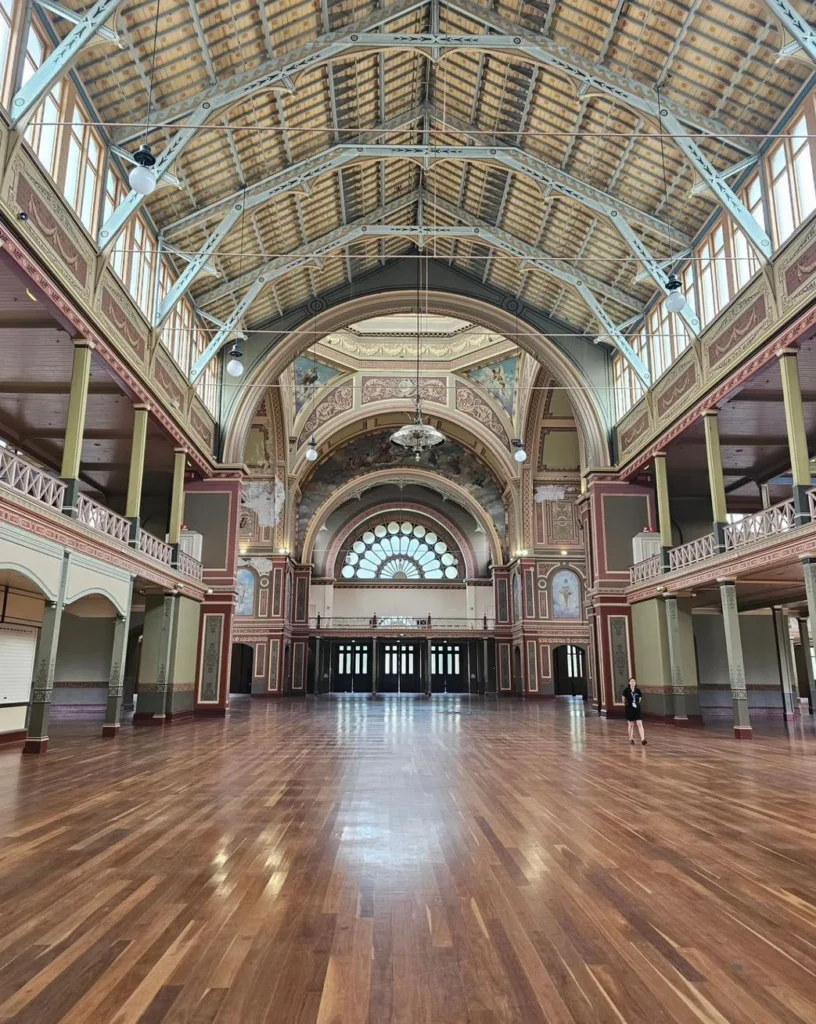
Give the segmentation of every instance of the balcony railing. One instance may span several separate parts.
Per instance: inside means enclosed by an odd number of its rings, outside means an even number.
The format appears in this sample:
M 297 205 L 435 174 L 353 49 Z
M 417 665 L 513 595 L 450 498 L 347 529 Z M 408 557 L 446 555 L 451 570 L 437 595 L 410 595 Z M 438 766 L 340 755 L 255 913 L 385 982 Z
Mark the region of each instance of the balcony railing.
M 5 485 L 24 495 L 35 499 L 58 511 L 62 510 L 66 485 L 45 471 L 37 468 L 5 449 L 0 448 L 0 483 Z
M 180 572 L 187 576 L 199 581 L 203 579 L 203 564 L 192 556 L 183 551 L 179 551 L 177 567 Z
M 724 529 L 725 552 L 734 551 L 749 544 L 793 529 L 796 525 L 794 500 L 790 499 L 745 517 L 737 522 L 727 525 Z
M 155 559 L 170 567 L 172 563 L 172 547 L 146 531 L 141 531 L 139 535 L 139 551 L 151 558 Z
M 80 494 L 77 499 L 76 512 L 76 520 L 114 539 L 127 544 L 130 533 L 130 521 L 115 513 L 84 495 Z
M 717 553 L 715 537 L 713 533 L 671 549 L 669 553 L 669 571 L 686 567 L 708 559 Z
M 635 584 L 644 582 L 661 574 L 662 570 L 662 555 L 655 555 L 636 563 L 630 569 L 630 583 Z
M 310 618 L 309 625 L 316 630 L 329 629 L 356 629 L 392 631 L 423 630 L 431 630 L 441 632 L 484 630 L 493 629 L 496 620 L 488 616 L 466 618 L 450 617 L 391 615 L 385 616 L 356 616 L 352 617 L 320 616 Z

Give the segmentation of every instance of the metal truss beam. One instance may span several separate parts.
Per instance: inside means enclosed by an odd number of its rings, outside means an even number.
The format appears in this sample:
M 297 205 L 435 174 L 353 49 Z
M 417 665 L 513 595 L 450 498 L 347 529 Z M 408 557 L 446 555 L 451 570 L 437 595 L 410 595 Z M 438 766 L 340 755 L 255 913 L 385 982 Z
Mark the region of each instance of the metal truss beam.
M 80 51 L 98 34 L 105 24 L 121 5 L 124 0 L 99 0 L 80 18 L 64 40 L 60 42 L 26 83 L 20 88 L 12 99 L 10 108 L 11 126 L 19 130 L 23 129 L 43 97 L 70 68 Z
M 76 25 L 80 23 L 82 19 L 82 15 L 67 8 L 54 0 L 34 0 L 39 7 L 52 13 L 58 17 Z M 96 32 L 100 39 L 105 41 L 114 43 L 122 49 L 124 45 L 116 32 L 102 25 Z
M 572 286 L 582 298 L 602 328 L 598 340 L 607 341 L 617 347 L 646 386 L 650 386 L 651 380 L 647 369 L 600 303 L 595 292 L 604 292 L 615 301 L 631 306 L 632 300 L 616 288 L 588 275 L 577 273 L 571 266 L 552 262 L 534 248 L 503 231 L 468 216 L 453 206 L 418 190 L 374 211 L 370 215 L 303 246 L 290 255 L 277 258 L 264 266 L 215 289 L 202 298 L 202 303 L 214 301 L 246 285 L 248 290 L 192 368 L 191 383 L 195 382 L 209 362 L 226 342 L 238 323 L 267 284 L 328 254 L 362 239 L 396 237 L 414 237 L 420 249 L 433 238 L 467 238 L 504 251 L 531 267 Z M 378 222 L 401 208 L 419 201 L 433 205 L 467 223 L 458 225 L 384 224 Z
M 794 52 L 788 47 L 784 47 L 781 52 L 785 56 L 799 55 L 799 50 L 804 51 L 811 62 L 816 63 L 816 31 L 798 11 L 793 5 L 785 0 L 764 0 L 766 5 L 793 40 L 796 45 Z

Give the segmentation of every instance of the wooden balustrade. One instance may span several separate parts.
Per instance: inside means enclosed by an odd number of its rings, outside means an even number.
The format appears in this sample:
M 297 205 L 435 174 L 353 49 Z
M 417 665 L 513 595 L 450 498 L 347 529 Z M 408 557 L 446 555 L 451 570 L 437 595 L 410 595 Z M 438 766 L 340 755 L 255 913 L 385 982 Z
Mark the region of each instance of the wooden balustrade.
M 725 552 L 734 551 L 749 544 L 793 529 L 796 525 L 794 499 L 789 499 L 776 505 L 745 517 L 737 522 L 727 525 L 724 529 Z
M 80 494 L 77 499 L 76 512 L 76 520 L 116 540 L 128 544 L 130 532 L 130 521 L 84 495 Z
M 688 566 L 693 565 L 712 557 L 716 552 L 716 541 L 713 533 L 671 549 L 669 553 L 669 565 L 670 571 Z
M 159 561 L 169 567 L 172 565 L 172 547 L 146 531 L 142 530 L 139 535 L 139 551 L 146 555 Z
M 0 448 L 0 483 L 26 496 L 33 498 L 58 511 L 62 510 L 66 485 L 45 471 L 30 464 L 6 449 Z
M 635 584 L 644 582 L 661 574 L 662 568 L 662 555 L 653 555 L 633 565 L 630 569 L 630 584 Z

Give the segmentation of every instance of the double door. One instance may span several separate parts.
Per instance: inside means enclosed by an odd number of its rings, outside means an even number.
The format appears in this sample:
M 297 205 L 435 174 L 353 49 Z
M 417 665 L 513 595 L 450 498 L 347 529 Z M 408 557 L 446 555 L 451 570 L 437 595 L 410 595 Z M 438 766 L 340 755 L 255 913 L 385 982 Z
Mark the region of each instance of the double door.
M 468 657 L 467 644 L 453 641 L 433 641 L 430 646 L 431 672 L 431 688 L 433 693 L 469 693 L 468 668 Z
M 330 683 L 330 691 L 337 693 L 370 693 L 372 689 L 372 657 L 370 641 L 359 641 L 351 640 L 336 642 L 333 646 L 333 662 Z
M 422 641 L 386 640 L 377 641 L 380 652 L 380 671 L 378 675 L 378 691 L 384 693 L 418 693 L 424 691 L 422 667 Z

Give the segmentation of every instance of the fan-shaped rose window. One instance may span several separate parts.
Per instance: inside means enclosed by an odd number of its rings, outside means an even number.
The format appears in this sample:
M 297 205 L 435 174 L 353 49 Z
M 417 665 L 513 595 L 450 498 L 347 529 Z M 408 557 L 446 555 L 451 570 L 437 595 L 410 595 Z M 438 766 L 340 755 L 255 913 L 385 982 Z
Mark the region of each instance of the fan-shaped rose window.
M 344 579 L 379 580 L 398 582 L 426 580 L 454 580 L 459 578 L 458 555 L 450 550 L 448 544 L 431 530 L 420 524 L 392 521 L 380 524 L 365 533 L 350 546 L 341 574 Z

